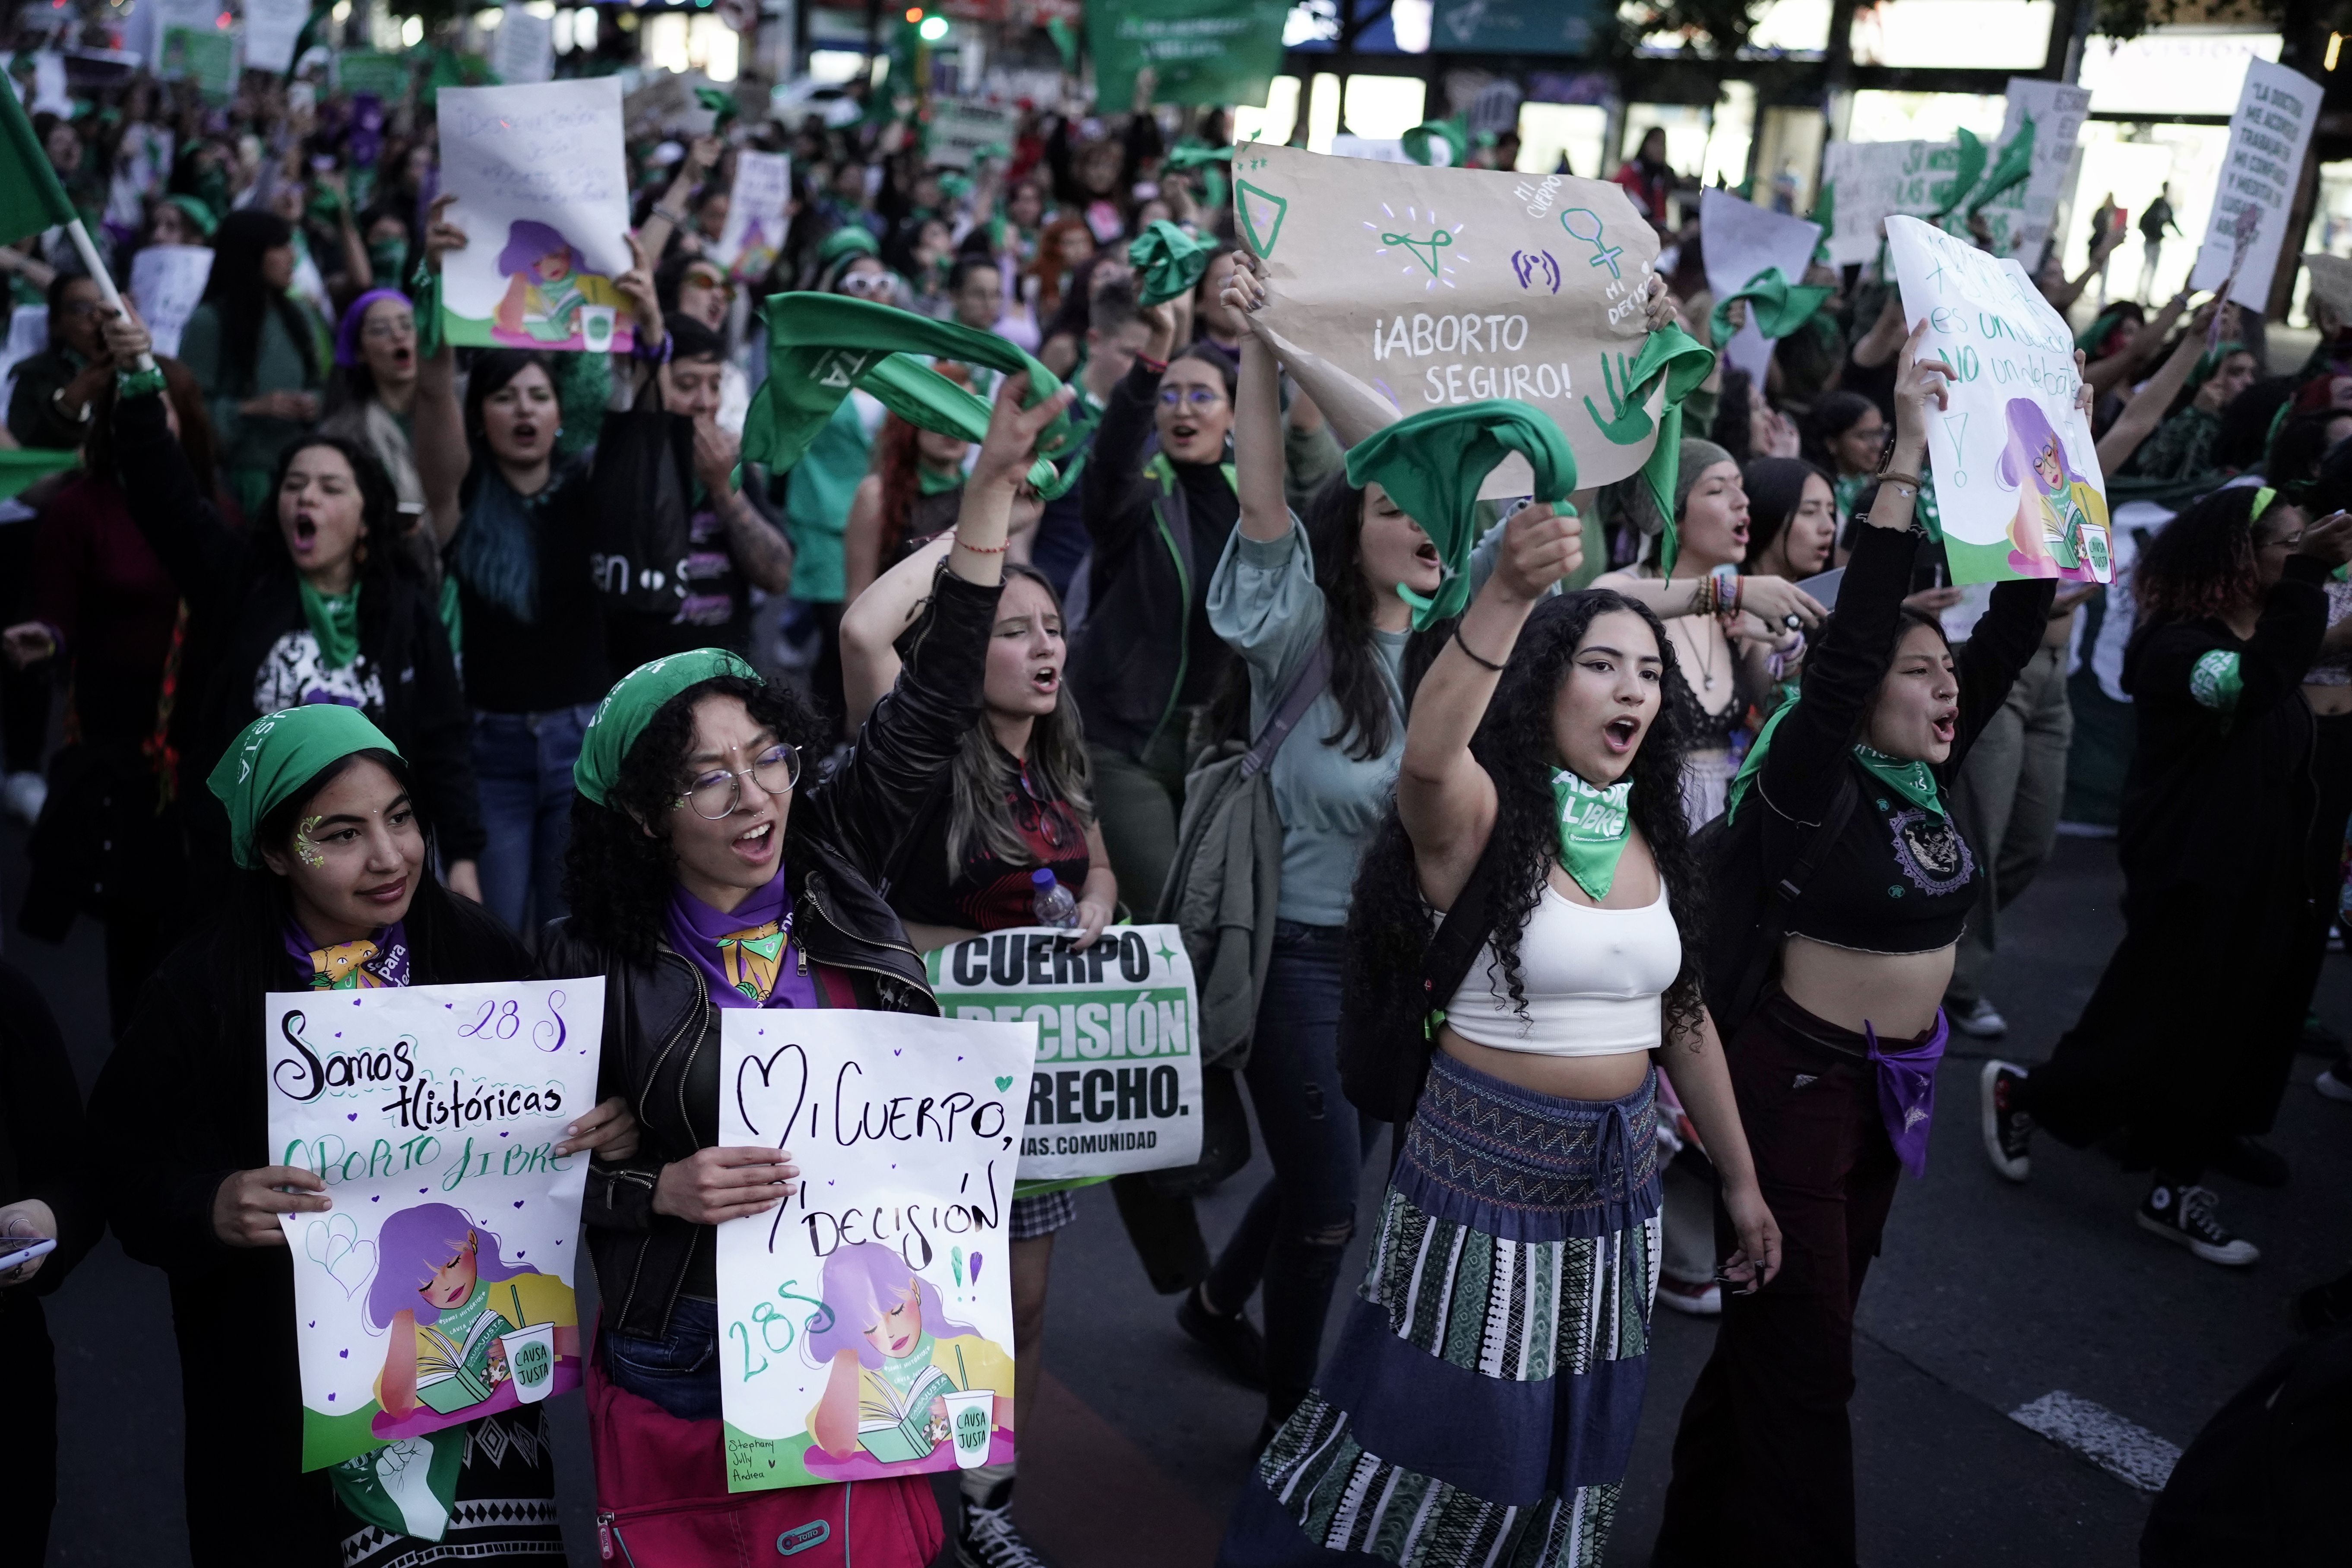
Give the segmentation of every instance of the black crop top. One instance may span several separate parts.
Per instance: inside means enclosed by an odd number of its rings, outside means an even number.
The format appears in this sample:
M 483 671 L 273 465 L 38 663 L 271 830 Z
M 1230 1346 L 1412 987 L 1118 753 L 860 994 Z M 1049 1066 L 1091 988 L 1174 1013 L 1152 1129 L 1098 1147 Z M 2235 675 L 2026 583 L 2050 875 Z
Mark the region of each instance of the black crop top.
M 1918 534 L 1864 525 L 1847 566 L 1834 613 L 1808 658 L 1801 699 L 1779 726 L 1757 783 L 1772 814 L 1764 826 L 1767 855 L 1775 875 L 1795 860 L 1814 826 L 1827 819 L 1840 789 L 1860 791 L 1843 828 L 1822 857 L 1788 917 L 1789 931 L 1842 948 L 1881 953 L 1934 952 L 1957 942 L 1978 895 L 1979 870 L 1973 852 L 1955 825 L 1888 789 L 1853 757 L 1853 738 L 1891 661 Z M 2045 580 L 2002 583 L 1956 658 L 1959 710 L 1950 757 L 1935 770 L 1940 796 L 1947 804 L 1963 759 L 2042 641 L 2057 584 Z

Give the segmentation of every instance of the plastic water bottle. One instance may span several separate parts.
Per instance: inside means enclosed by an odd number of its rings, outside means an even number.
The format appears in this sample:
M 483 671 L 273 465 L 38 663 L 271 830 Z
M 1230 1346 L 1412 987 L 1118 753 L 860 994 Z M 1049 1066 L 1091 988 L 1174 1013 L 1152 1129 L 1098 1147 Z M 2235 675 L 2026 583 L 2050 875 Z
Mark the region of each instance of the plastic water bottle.
M 1035 923 L 1041 926 L 1073 929 L 1079 925 L 1076 901 L 1069 890 L 1059 884 L 1051 869 L 1041 868 L 1033 873 L 1031 879 L 1034 887 L 1033 910 Z

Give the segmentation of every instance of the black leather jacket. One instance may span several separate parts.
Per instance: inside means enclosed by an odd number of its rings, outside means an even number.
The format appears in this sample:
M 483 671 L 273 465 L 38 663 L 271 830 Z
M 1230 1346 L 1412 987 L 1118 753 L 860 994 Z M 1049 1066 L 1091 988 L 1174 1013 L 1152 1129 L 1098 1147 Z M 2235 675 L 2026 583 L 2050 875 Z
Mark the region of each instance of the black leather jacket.
M 798 795 L 787 820 L 784 863 L 794 910 L 793 952 L 816 971 L 823 1005 L 938 1015 L 922 962 L 876 884 L 917 809 L 952 761 L 963 734 L 981 721 L 983 664 L 1000 589 L 979 588 L 948 574 L 939 579 L 925 637 L 910 647 L 899 683 L 876 708 L 841 766 Z M 640 1149 L 630 1161 L 591 1164 L 583 1210 L 607 1323 L 614 1331 L 635 1337 L 662 1338 L 696 1249 L 715 1247 L 714 1228 L 655 1213 L 652 1199 L 661 1168 L 717 1142 L 718 1104 L 690 1102 L 684 1089 L 709 1029 L 711 1007 L 702 976 L 690 962 L 664 945 L 646 965 L 626 961 L 573 933 L 562 920 L 546 928 L 541 972 L 548 977 L 605 977 L 602 1093 L 625 1093 L 641 1125 Z

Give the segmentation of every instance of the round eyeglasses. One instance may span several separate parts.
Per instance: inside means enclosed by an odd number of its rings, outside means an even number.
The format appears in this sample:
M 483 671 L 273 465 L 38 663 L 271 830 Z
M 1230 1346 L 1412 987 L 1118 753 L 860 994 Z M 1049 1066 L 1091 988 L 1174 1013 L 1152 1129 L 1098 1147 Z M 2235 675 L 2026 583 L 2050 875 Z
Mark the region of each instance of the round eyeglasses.
M 1160 391 L 1159 401 L 1161 406 L 1172 409 L 1187 404 L 1193 409 L 1200 410 L 1210 408 L 1224 401 L 1223 394 L 1203 385 L 1188 388 L 1168 387 Z
M 740 773 L 716 768 L 698 774 L 674 803 L 674 806 L 688 806 L 705 820 L 720 820 L 734 813 L 740 802 Z M 782 796 L 793 789 L 800 773 L 800 753 L 796 746 L 781 742 L 761 752 L 743 773 L 748 773 L 762 791 L 772 796 Z

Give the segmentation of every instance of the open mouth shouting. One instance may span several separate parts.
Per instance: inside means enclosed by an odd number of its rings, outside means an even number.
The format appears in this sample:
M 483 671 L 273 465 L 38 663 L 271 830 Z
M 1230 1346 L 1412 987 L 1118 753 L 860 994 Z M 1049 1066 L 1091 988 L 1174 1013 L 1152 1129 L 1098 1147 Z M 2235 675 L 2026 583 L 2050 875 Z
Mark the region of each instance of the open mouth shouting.
M 1938 711 L 1930 721 L 1931 732 L 1938 744 L 1950 745 L 1955 739 L 1957 725 L 1957 709 L 1946 709 Z
M 319 531 L 316 519 L 308 512 L 298 511 L 291 520 L 289 531 L 292 544 L 298 552 L 307 552 L 317 543 Z
M 772 861 L 775 853 L 774 836 L 775 821 L 771 818 L 763 821 L 738 835 L 731 840 L 730 847 L 739 858 L 751 866 L 764 866 Z
M 1059 692 L 1059 668 L 1057 665 L 1047 664 L 1036 667 L 1031 671 L 1028 679 L 1032 689 L 1044 696 L 1054 697 Z
M 1631 715 L 1623 715 L 1610 721 L 1602 731 L 1604 745 L 1611 754 L 1621 756 L 1630 754 L 1639 742 L 1643 728 L 1642 720 Z

